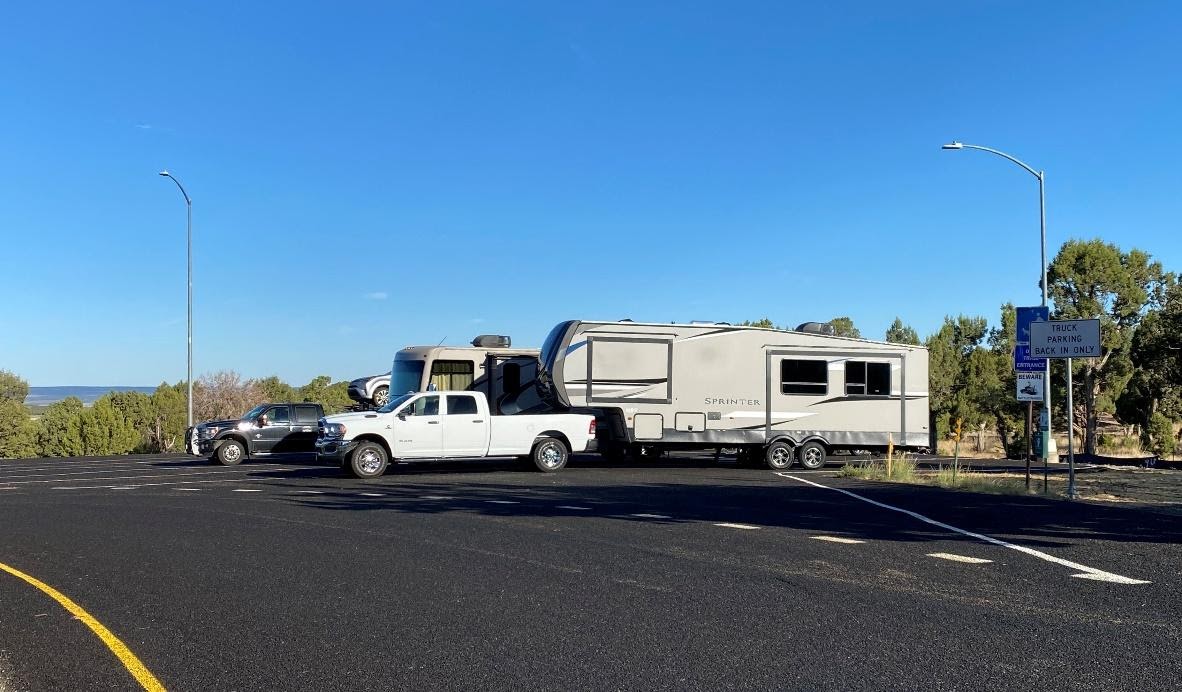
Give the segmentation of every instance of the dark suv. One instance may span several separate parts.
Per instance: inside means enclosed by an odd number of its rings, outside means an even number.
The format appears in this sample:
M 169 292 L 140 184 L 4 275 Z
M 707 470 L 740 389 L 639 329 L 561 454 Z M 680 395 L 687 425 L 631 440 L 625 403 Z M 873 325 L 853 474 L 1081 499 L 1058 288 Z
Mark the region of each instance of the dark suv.
M 321 405 L 312 403 L 268 403 L 258 405 L 239 419 L 205 422 L 188 429 L 186 433 L 186 448 L 192 455 L 211 457 L 212 461 L 228 466 L 240 463 L 244 458 L 296 454 L 314 454 L 319 420 L 324 415 Z

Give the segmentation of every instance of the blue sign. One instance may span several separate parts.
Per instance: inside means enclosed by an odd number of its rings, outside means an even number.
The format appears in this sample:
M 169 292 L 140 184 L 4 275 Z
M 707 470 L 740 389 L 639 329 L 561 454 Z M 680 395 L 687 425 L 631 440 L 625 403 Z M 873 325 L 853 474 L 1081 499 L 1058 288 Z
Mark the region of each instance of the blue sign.
M 1020 307 L 1016 308 L 1016 319 L 1017 325 L 1015 343 L 1022 345 L 1028 345 L 1030 342 L 1030 323 L 1036 321 L 1049 321 L 1049 308 L 1045 306 L 1038 306 L 1034 307 Z
M 1014 355 L 1014 367 L 1017 372 L 1043 372 L 1046 367 L 1046 359 L 1042 358 L 1034 358 L 1030 356 L 1030 348 L 1028 344 L 1019 344 L 1015 346 Z

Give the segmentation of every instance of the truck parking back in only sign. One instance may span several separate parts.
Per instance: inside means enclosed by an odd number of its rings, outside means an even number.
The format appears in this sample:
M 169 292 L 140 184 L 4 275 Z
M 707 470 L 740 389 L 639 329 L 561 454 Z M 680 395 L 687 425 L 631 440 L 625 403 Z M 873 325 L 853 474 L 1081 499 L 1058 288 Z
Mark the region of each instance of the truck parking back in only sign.
M 1032 322 L 1030 326 L 1030 355 L 1035 358 L 1101 358 L 1100 320 L 1064 320 L 1062 321 Z

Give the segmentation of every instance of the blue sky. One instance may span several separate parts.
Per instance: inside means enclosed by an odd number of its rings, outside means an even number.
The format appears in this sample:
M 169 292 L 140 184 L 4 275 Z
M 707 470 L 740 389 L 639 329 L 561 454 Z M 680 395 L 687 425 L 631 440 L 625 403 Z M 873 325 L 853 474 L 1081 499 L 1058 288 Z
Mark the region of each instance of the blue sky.
M 1037 184 L 1020 168 L 982 152 L 941 152 L 940 144 L 953 138 L 1006 150 L 1047 172 L 1049 252 L 1071 237 L 1094 237 L 1147 250 L 1175 271 L 1182 270 L 1182 134 L 1182 51 L 1176 38 L 1182 11 L 1168 3 L 1009 2 L 723 3 L 390 2 L 345 4 L 165 3 L 9 3 L 0 10 L 0 238 L 0 365 L 39 385 L 151 384 L 185 375 L 184 207 L 178 191 L 155 172 L 172 169 L 195 200 L 195 370 L 229 369 L 301 383 L 320 373 L 343 379 L 385 370 L 398 347 L 423 343 L 464 343 L 477 333 L 508 333 L 518 345 L 536 345 L 560 319 L 737 320 L 767 316 L 784 325 L 850 314 L 865 335 L 879 337 L 896 314 L 926 335 L 949 313 L 995 315 L 1001 302 L 1038 303 Z

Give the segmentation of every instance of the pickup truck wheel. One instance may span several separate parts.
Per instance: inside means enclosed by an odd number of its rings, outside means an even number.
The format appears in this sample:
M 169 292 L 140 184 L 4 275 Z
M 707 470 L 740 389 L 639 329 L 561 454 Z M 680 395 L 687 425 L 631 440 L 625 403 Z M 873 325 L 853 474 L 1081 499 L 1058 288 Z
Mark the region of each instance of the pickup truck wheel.
M 372 402 L 375 407 L 379 408 L 385 405 L 389 400 L 389 388 L 386 386 L 381 386 L 376 389 L 372 397 Z
M 531 458 L 536 468 L 542 472 L 549 473 L 562 469 L 566 464 L 569 458 L 569 451 L 560 440 L 552 438 L 541 438 L 535 445 L 531 454 Z
M 214 456 L 214 460 L 218 463 L 225 466 L 231 466 L 239 464 L 245 456 L 245 451 L 243 445 L 239 442 L 235 440 L 227 440 L 219 446 Z
M 388 458 L 385 451 L 380 445 L 370 442 L 366 442 L 358 446 L 351 454 L 348 464 L 348 469 L 352 475 L 358 478 L 372 478 L 380 476 L 384 473 L 388 465 Z
M 794 450 L 788 443 L 781 441 L 776 441 L 767 446 L 764 452 L 764 460 L 768 468 L 775 470 L 784 470 L 788 469 L 792 466 L 794 459 Z
M 825 466 L 827 453 L 824 446 L 820 443 L 816 441 L 810 441 L 801 446 L 799 453 L 800 462 L 802 467 L 813 470 L 821 468 Z

